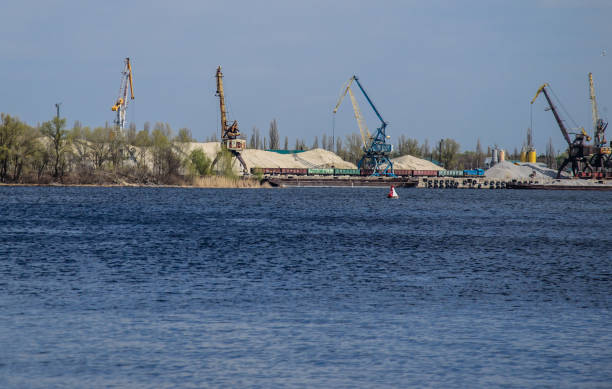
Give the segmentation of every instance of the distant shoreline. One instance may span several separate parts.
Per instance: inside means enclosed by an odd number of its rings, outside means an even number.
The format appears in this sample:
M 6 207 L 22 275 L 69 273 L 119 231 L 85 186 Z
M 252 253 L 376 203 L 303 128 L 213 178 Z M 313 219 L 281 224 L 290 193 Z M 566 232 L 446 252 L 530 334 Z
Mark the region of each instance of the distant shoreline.
M 266 182 L 261 182 L 255 179 L 234 179 L 222 177 L 206 177 L 197 179 L 194 184 L 171 185 L 167 184 L 151 184 L 129 183 L 88 184 L 54 183 L 0 183 L 0 187 L 93 187 L 106 188 L 123 187 L 146 188 L 167 188 L 210 189 L 214 188 L 225 189 L 263 189 L 272 188 L 272 186 Z

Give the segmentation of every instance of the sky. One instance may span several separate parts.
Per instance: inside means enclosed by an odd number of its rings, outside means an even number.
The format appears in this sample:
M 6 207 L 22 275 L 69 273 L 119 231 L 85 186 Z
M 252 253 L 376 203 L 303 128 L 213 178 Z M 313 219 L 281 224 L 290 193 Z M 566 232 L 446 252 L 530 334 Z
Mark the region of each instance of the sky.
M 0 111 L 13 115 L 33 125 L 50 119 L 56 113 L 54 104 L 61 101 L 61 114 L 71 125 L 76 119 L 89 126 L 100 126 L 115 119 L 110 109 L 117 97 L 124 57 L 130 57 L 133 69 L 135 100 L 129 105 L 127 118 L 142 129 L 144 122 L 167 122 L 176 130 L 186 126 L 200 142 L 219 130 L 218 100 L 215 96 L 215 69 L 221 64 L 230 118 L 238 120 L 242 133 L 250 135 L 254 126 L 267 133 L 271 119 L 277 119 L 281 139 L 288 135 L 291 146 L 298 137 L 311 144 L 315 136 L 343 136 L 359 131 L 347 98 L 333 121 L 332 112 L 344 83 L 355 73 L 388 124 L 387 133 L 394 144 L 401 135 L 432 143 L 444 138 L 456 139 L 464 149 L 474 149 L 478 138 L 484 147 L 497 145 L 510 151 L 523 144 L 527 128 L 532 124 L 536 148 L 543 153 L 550 138 L 557 149 L 565 148 L 564 140 L 542 96 L 530 107 L 530 102 L 539 86 L 547 81 L 569 115 L 561 111 L 569 127 L 583 126 L 592 133 L 591 109 L 587 73 L 593 72 L 600 115 L 610 120 L 612 107 L 612 0 L 493 0 L 363 1 L 359 0 L 267 1 L 145 0 L 123 1 L 23 0 L 4 3 L 0 35 Z M 357 91 L 369 129 L 373 130 L 381 124 Z

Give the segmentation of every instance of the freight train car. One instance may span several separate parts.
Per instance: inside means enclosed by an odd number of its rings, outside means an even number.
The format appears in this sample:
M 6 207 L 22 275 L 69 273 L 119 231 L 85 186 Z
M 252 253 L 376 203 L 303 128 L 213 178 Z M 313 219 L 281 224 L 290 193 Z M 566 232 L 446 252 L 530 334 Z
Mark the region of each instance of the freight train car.
M 462 177 L 464 176 L 464 172 L 461 170 L 441 170 L 439 171 L 438 172 L 438 177 Z
M 333 175 L 334 173 L 334 169 L 330 168 L 309 168 L 308 170 L 307 168 L 307 173 L 309 176 L 318 175 Z
M 282 174 L 281 168 L 266 168 L 255 167 L 251 168 L 251 174 L 257 175 L 255 174 L 272 175 L 278 175 Z
M 463 170 L 463 175 L 466 177 L 480 177 L 484 176 L 484 170 L 482 169 L 472 169 L 468 170 Z
M 413 170 L 412 172 L 412 176 L 417 177 L 437 177 L 438 175 L 438 171 L 436 170 Z
M 281 168 L 281 173 L 285 175 L 307 175 L 308 173 L 308 169 L 304 168 Z
M 333 169 L 333 174 L 337 176 L 345 175 L 354 176 L 359 176 L 360 174 L 360 170 L 358 169 Z
M 413 172 L 412 170 L 400 169 L 394 169 L 394 173 L 396 176 L 403 177 L 411 177 Z

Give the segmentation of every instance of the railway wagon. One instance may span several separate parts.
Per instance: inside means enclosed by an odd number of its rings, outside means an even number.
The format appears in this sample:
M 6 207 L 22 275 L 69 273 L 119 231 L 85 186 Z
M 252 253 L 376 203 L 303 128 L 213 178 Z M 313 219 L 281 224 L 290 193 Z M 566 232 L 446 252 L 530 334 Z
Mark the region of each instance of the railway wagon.
M 309 168 L 308 170 L 307 168 L 307 173 L 309 176 L 312 175 L 333 175 L 334 173 L 334 169 L 330 168 Z
M 356 176 L 360 175 L 360 170 L 358 169 L 336 169 L 338 168 L 334 169 L 334 175 L 347 175 Z
M 282 174 L 281 168 L 268 168 L 254 167 L 252 168 L 251 169 L 251 174 L 255 174 L 274 175 L 278 175 Z
M 306 168 L 281 168 L 281 173 L 283 174 L 290 175 L 288 174 L 295 175 L 307 175 L 308 173 L 308 169 Z
M 478 169 L 473 169 L 463 170 L 463 175 L 466 177 L 480 177 L 484 176 L 484 170 L 482 169 L 476 168 Z
M 436 170 L 414 170 L 413 169 L 412 174 L 414 177 L 424 177 L 422 176 L 429 177 L 437 177 L 438 175 L 438 171 Z
M 408 177 L 412 176 L 412 170 L 402 169 L 394 169 L 394 174 L 397 176 L 404 177 Z
M 438 172 L 438 177 L 462 177 L 465 175 L 464 174 L 463 170 L 441 170 L 439 171 Z

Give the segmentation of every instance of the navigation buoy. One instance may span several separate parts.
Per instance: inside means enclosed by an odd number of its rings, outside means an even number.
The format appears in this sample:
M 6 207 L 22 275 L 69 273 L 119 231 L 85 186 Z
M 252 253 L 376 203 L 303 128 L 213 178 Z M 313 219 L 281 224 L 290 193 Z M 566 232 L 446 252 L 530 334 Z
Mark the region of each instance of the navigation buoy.
M 396 191 L 395 192 L 395 187 L 392 185 L 391 184 L 390 190 L 387 196 L 387 198 L 399 198 L 399 197 Z

